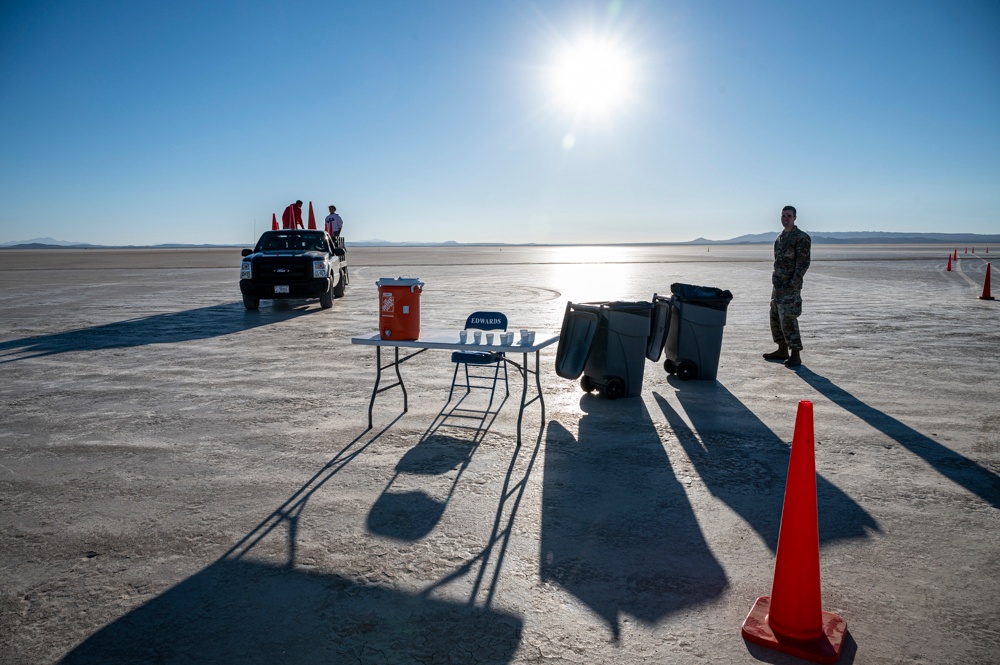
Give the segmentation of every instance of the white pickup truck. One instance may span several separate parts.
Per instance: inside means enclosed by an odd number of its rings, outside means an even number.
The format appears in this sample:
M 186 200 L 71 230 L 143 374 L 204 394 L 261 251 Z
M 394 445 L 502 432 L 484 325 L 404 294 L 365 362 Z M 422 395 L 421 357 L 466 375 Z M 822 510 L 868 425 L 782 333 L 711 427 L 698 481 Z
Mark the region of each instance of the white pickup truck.
M 254 249 L 243 249 L 240 279 L 240 287 L 245 308 L 249 310 L 258 310 L 261 299 L 297 299 L 318 298 L 323 309 L 331 308 L 334 298 L 341 298 L 349 281 L 346 254 L 342 240 L 338 243 L 324 230 L 286 230 L 264 232 Z

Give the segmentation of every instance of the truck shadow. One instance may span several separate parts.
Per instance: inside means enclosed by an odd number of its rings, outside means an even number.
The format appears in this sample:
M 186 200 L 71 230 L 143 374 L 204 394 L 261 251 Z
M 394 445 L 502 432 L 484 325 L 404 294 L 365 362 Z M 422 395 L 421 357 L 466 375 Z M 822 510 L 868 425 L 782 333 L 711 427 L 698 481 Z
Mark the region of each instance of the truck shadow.
M 33 358 L 64 353 L 135 347 L 153 344 L 172 343 L 204 339 L 226 335 L 295 318 L 310 312 L 306 304 L 264 309 L 254 312 L 245 311 L 241 301 L 170 313 L 160 314 L 63 332 L 0 342 L 0 364 Z M 311 311 L 321 311 L 313 307 Z
M 723 501 L 757 532 L 771 550 L 776 552 L 790 447 L 729 391 L 717 382 L 683 382 L 671 376 L 670 383 L 677 388 L 676 396 L 691 425 L 686 422 L 664 396 L 654 392 L 653 396 L 699 475 L 712 495 Z M 867 538 L 869 530 L 879 532 L 877 521 L 844 492 L 817 473 L 817 491 L 819 510 L 819 534 L 821 542 Z
M 684 489 L 675 474 L 658 434 L 641 398 L 609 402 L 585 394 L 580 405 L 586 413 L 580 421 L 577 439 L 563 425 L 550 420 L 545 447 L 540 546 L 540 574 L 542 581 L 554 582 L 573 594 L 606 621 L 615 640 L 619 638 L 621 614 L 627 614 L 650 625 L 671 613 L 714 600 L 728 587 L 727 576 L 707 544 Z

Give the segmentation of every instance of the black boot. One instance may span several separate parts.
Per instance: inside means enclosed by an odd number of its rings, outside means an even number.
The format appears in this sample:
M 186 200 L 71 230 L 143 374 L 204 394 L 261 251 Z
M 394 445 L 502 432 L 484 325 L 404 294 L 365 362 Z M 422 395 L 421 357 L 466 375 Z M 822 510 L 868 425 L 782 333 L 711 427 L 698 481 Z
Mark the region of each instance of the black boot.
M 779 343 L 777 349 L 772 352 L 763 354 L 763 358 L 767 360 L 781 360 L 783 361 L 789 359 L 789 353 L 787 345 L 783 343 Z
M 784 365 L 788 367 L 795 367 L 801 365 L 800 350 L 792 350 L 790 355 L 787 360 L 784 361 Z

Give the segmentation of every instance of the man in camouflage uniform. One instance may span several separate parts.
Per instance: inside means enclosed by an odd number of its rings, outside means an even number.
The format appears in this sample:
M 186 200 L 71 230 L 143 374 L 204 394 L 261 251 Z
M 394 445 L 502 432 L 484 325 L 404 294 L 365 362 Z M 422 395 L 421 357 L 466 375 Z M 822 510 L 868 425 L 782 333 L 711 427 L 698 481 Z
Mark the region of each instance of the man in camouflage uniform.
M 782 208 L 781 219 L 783 230 L 778 236 L 774 245 L 774 265 L 772 279 L 772 294 L 770 304 L 770 325 L 773 339 L 778 346 L 775 351 L 763 354 L 766 360 L 783 360 L 786 366 L 793 367 L 801 364 L 800 351 L 803 349 L 797 321 L 802 309 L 801 290 L 804 276 L 810 264 L 811 244 L 810 236 L 795 226 L 796 210 L 791 205 Z

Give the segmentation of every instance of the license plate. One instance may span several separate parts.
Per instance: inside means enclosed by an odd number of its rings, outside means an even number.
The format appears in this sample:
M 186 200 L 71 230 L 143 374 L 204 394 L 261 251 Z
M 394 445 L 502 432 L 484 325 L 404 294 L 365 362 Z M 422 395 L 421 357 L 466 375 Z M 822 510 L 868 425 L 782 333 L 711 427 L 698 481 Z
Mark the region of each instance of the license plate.
M 276 285 L 274 288 L 274 293 L 279 294 L 285 294 L 289 293 L 289 286 L 285 285 Z

